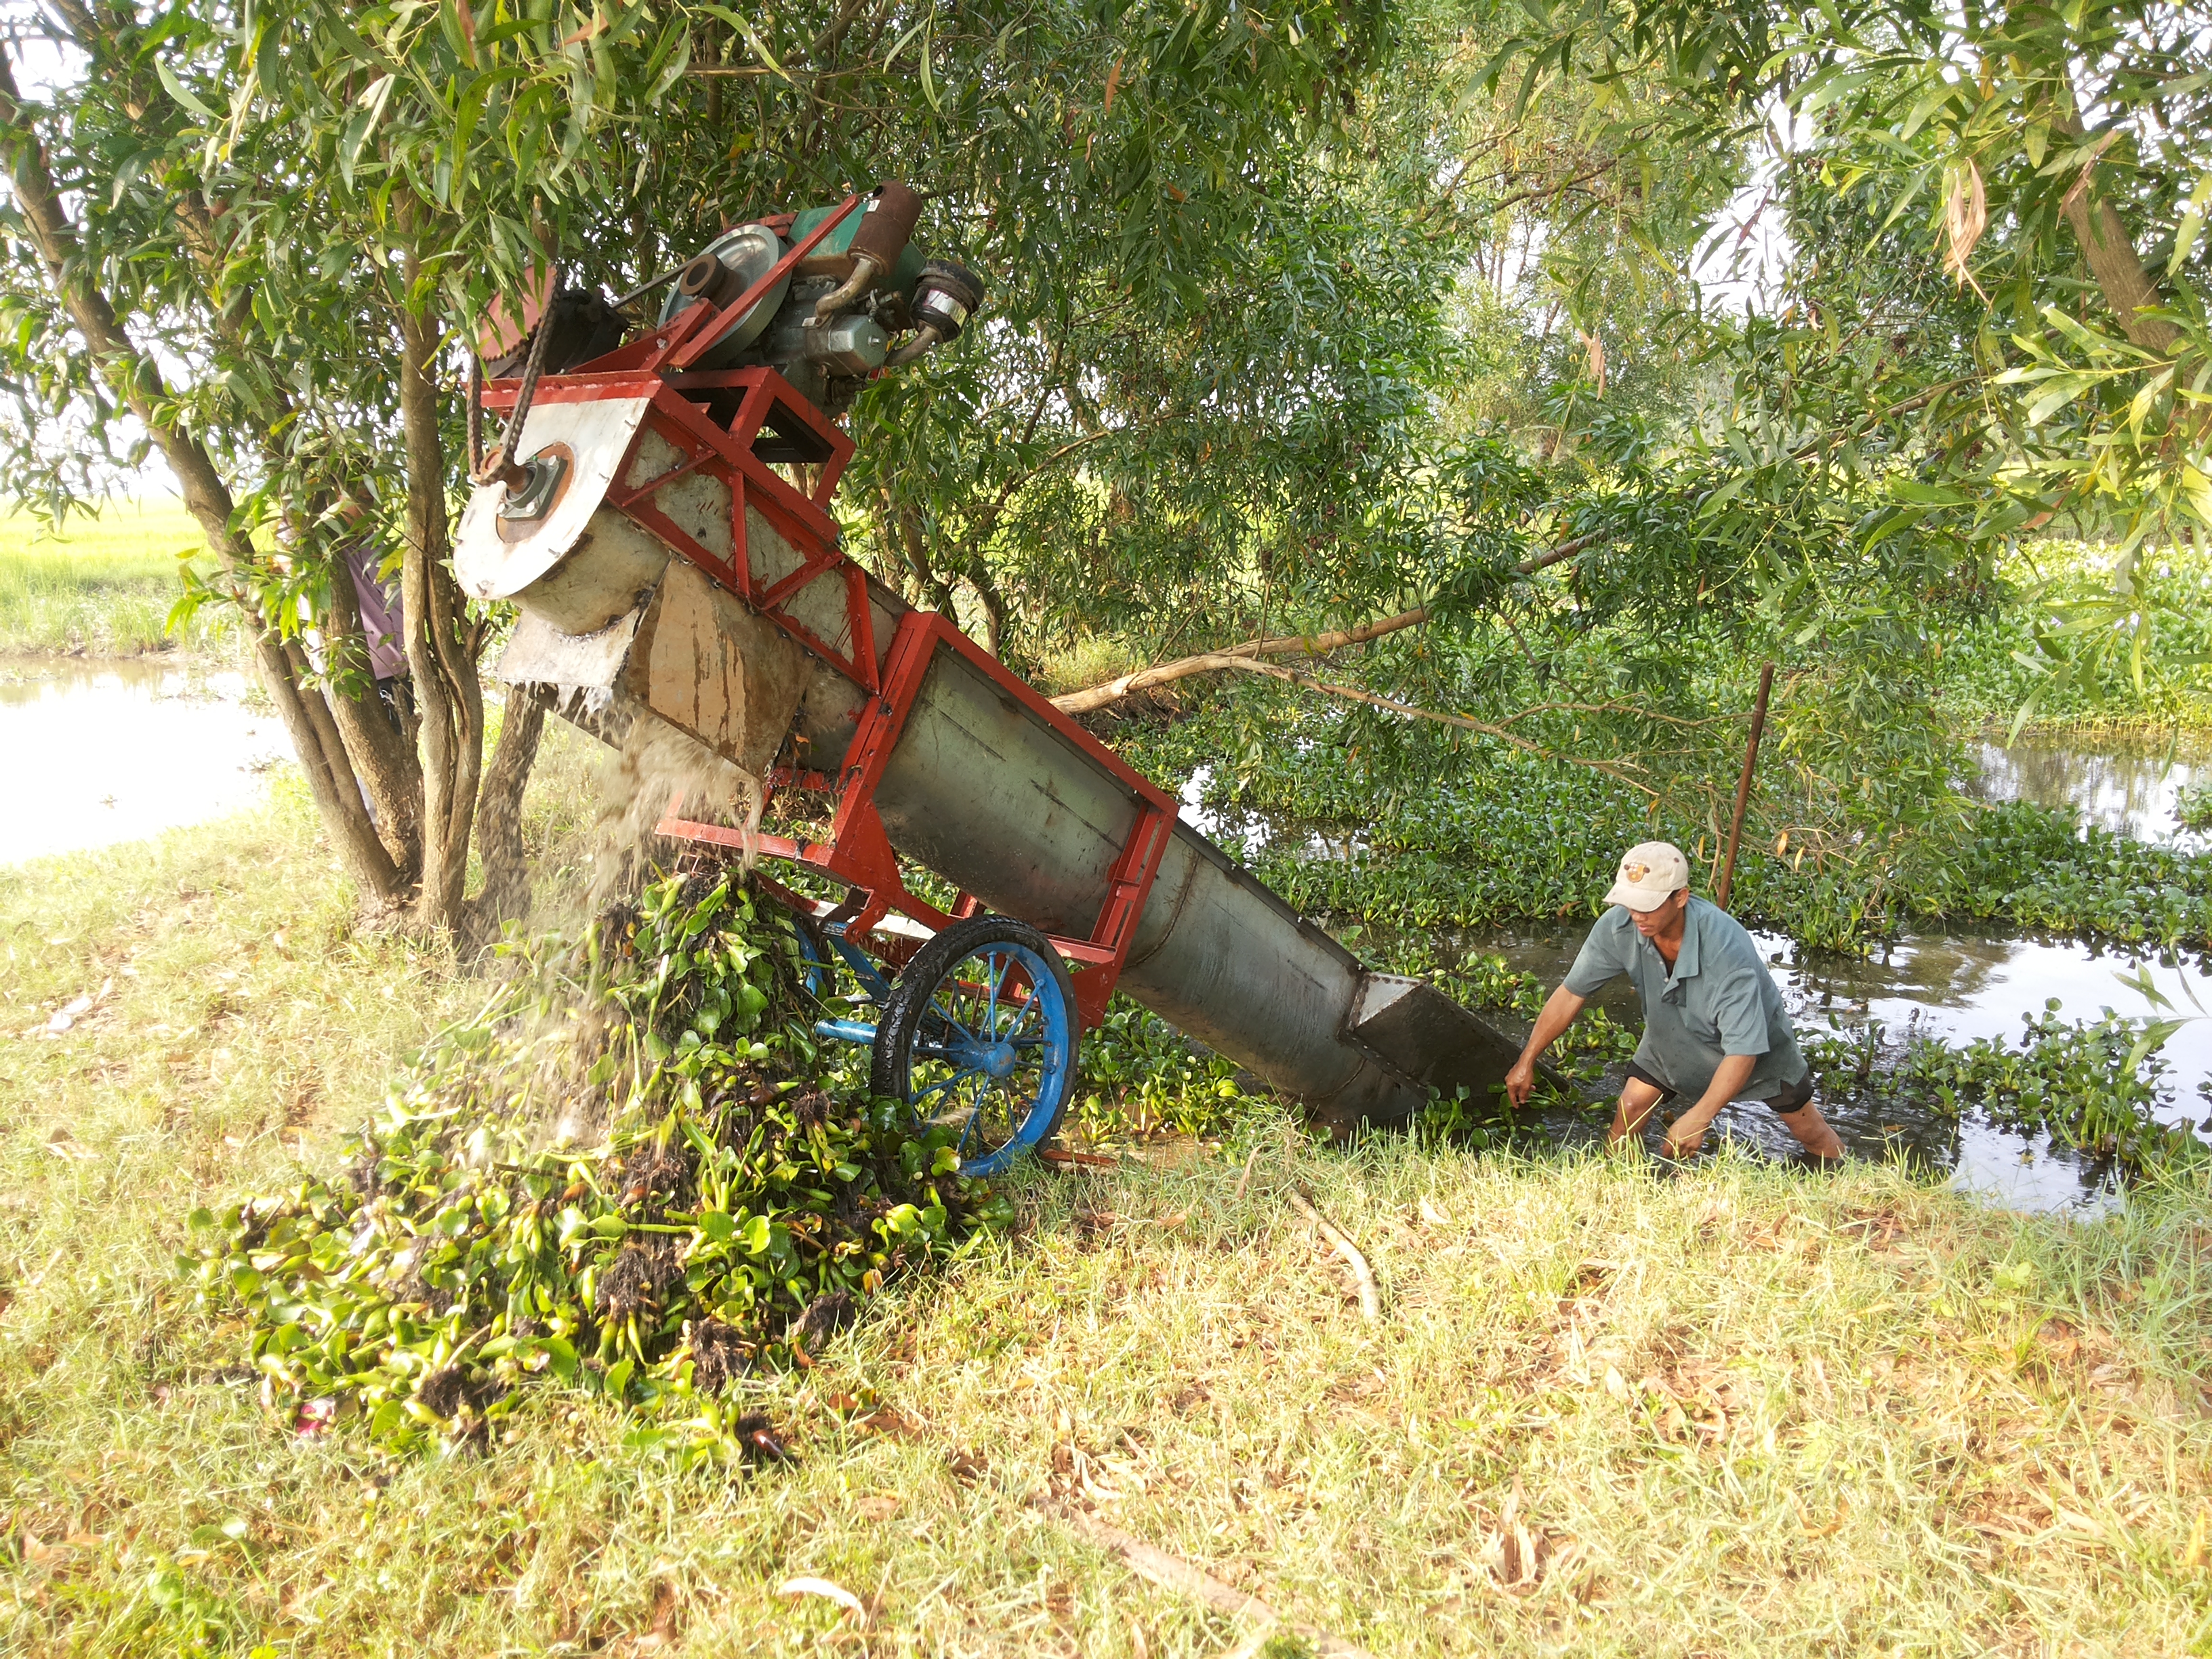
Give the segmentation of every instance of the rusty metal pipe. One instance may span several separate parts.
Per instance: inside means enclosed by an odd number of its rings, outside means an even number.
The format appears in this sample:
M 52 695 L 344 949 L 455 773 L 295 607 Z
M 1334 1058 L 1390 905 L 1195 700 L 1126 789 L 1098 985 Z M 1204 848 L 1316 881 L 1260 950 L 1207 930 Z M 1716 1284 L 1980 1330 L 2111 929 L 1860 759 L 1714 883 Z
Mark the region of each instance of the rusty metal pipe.
M 1771 661 L 1763 665 L 1743 763 L 1737 786 L 1723 867 L 1716 888 L 1715 902 L 1724 910 L 1729 906 L 1742 827 L 1766 717 L 1775 665 Z
M 878 264 L 871 256 L 855 253 L 852 272 L 842 283 L 817 301 L 806 326 L 817 327 L 825 324 L 841 310 L 866 293 L 873 285 L 886 267 Z
M 942 336 L 934 325 L 926 325 L 916 331 L 914 337 L 889 357 L 885 364 L 886 370 L 895 370 L 917 361 L 940 342 Z

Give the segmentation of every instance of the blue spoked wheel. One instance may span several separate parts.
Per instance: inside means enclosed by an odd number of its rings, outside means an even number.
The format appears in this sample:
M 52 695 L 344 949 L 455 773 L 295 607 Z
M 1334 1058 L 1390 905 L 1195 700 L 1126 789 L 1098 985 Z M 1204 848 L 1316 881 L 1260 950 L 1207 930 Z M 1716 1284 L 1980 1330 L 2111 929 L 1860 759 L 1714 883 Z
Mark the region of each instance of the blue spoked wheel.
M 901 975 L 879 1022 L 873 1048 L 872 1086 L 878 1095 L 906 1101 L 918 1121 L 955 1129 L 963 1174 L 990 1176 L 1042 1144 L 1056 1131 L 1073 1088 L 1079 1029 L 1068 971 L 1048 940 L 1035 928 L 1007 918 L 986 915 L 952 924 L 921 948 Z

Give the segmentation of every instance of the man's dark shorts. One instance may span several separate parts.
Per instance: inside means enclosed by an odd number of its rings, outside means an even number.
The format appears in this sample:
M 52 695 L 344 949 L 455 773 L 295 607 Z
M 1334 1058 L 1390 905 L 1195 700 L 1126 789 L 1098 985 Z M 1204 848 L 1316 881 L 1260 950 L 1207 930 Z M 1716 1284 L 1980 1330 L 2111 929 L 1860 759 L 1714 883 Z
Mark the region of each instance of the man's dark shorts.
M 1804 1078 L 1795 1084 L 1784 1084 L 1775 1097 L 1763 1103 L 1778 1114 L 1789 1115 L 1801 1110 L 1812 1103 L 1814 1091 L 1810 1071 Z M 1677 1098 L 1676 1092 L 1640 1065 L 1632 1060 L 1627 1068 L 1627 1076 L 1661 1091 L 1661 1097 L 1657 1104 L 1662 1106 Z

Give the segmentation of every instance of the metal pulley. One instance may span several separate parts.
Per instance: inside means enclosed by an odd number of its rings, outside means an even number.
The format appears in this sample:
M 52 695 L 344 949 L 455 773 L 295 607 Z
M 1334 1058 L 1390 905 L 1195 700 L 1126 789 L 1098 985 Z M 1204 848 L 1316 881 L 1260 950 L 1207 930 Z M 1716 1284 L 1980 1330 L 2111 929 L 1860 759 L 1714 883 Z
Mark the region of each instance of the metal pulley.
M 659 320 L 663 326 L 698 305 L 725 306 L 734 302 L 774 268 L 787 250 L 780 236 L 765 224 L 750 223 L 729 231 L 687 263 L 664 306 Z M 768 328 L 789 295 L 792 279 L 787 273 L 723 328 L 695 361 L 699 368 L 731 368 Z

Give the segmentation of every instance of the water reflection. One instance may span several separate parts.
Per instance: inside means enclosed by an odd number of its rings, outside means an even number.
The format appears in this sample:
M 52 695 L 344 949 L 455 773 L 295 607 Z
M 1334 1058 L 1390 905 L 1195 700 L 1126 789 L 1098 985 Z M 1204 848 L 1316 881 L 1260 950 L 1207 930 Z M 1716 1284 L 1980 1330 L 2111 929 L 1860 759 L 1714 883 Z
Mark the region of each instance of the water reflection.
M 2212 778 L 2212 742 L 2204 733 L 2166 733 L 2102 735 L 2092 742 L 2063 735 L 2028 735 L 2012 744 L 1980 743 L 1972 747 L 1979 774 L 1969 787 L 1972 793 L 1990 801 L 2021 800 L 2075 811 L 2081 820 L 2142 841 L 2168 841 L 2187 836 L 2175 816 L 2177 798 L 2185 788 Z
M 107 846 L 207 819 L 251 802 L 264 787 L 264 773 L 291 753 L 280 722 L 273 714 L 248 708 L 244 675 L 206 672 L 155 660 L 37 660 L 0 663 L 0 750 L 9 772 L 0 813 L 0 867 L 54 853 Z

